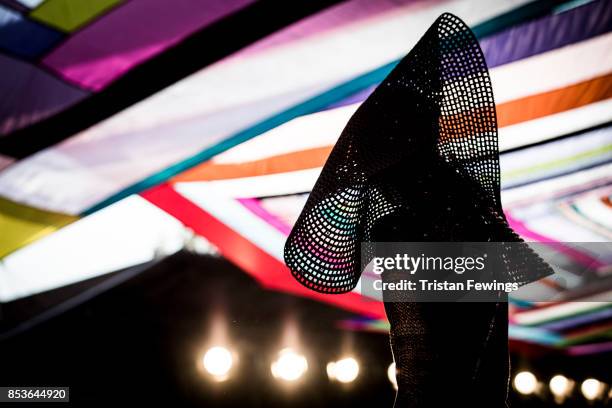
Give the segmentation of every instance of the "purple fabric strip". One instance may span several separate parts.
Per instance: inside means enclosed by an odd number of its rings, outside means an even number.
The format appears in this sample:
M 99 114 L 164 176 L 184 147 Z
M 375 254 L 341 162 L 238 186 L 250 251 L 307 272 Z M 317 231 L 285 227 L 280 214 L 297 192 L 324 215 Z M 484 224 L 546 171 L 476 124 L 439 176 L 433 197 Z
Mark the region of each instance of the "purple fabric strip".
M 592 323 L 597 321 L 601 321 L 605 319 L 612 318 L 612 308 L 608 308 L 599 310 L 592 313 L 576 316 L 558 321 L 556 321 L 540 325 L 539 327 L 545 329 L 556 331 L 562 331 L 583 325 Z
M 86 97 L 88 93 L 64 82 L 43 70 L 27 62 L 19 60 L 0 54 L 0 80 L 0 92 L 3 96 L 0 100 L 0 135 L 5 134 L 45 118 L 62 110 Z
M 588 39 L 608 32 L 612 30 L 612 1 L 606 0 L 597 0 L 561 13 L 547 16 L 512 28 L 480 40 L 480 44 L 483 50 L 489 68 L 502 65 Z M 327 109 L 335 108 L 363 101 L 369 96 L 376 86 L 371 86 L 331 105 Z
M 193 0 L 131 0 L 75 34 L 44 58 L 43 63 L 69 81 L 87 89 L 100 90 L 133 67 L 159 53 L 196 31 L 254 2 L 254 0 L 213 0 L 209 1 Z
M 480 41 L 487 63 L 490 68 L 522 59 L 594 37 L 612 31 L 612 2 L 608 0 L 598 0 L 564 12 L 552 15 L 514 27 Z
M 573 346 L 566 350 L 566 354 L 573 356 L 578 356 L 596 354 L 610 352 L 612 352 L 612 342 L 602 342 L 604 343 L 585 344 L 587 345 Z

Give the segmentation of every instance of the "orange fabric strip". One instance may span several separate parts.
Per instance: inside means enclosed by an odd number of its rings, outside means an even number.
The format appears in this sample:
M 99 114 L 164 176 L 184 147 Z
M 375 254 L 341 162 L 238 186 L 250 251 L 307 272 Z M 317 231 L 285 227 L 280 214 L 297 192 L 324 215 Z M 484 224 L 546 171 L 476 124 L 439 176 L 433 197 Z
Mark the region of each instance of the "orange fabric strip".
M 508 126 L 562 112 L 612 97 L 612 73 L 604 76 L 540 94 L 533 95 L 498 105 L 497 109 L 498 127 Z M 170 182 L 201 181 L 208 181 L 268 175 L 308 169 L 323 166 L 333 146 L 315 148 L 273 156 L 267 158 L 235 164 L 217 164 L 209 161 L 193 168 L 173 178 Z M 457 120 L 460 124 L 464 119 L 456 115 L 449 115 L 442 119 L 450 129 Z M 489 107 L 482 110 L 488 111 Z
M 321 167 L 331 152 L 332 146 L 325 146 L 323 147 L 315 148 L 283 154 L 257 160 L 234 164 L 217 164 L 209 161 L 184 172 L 173 178 L 171 182 L 205 181 L 219 180 L 282 173 L 305 169 Z

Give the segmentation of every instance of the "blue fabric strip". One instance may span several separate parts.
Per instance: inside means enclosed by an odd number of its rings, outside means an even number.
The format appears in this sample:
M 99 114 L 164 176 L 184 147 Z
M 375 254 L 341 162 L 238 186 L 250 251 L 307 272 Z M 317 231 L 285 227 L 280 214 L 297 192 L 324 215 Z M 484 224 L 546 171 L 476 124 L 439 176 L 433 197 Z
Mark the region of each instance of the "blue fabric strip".
M 63 33 L 28 19 L 15 11 L 0 5 L 0 50 L 10 55 L 31 60 L 38 58 L 44 54 L 65 37 Z

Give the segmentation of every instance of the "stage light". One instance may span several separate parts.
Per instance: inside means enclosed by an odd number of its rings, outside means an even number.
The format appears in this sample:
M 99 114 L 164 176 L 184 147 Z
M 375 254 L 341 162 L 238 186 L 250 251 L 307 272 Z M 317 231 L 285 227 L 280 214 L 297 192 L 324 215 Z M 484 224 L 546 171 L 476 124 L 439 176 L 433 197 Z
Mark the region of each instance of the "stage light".
M 307 361 L 305 357 L 297 353 L 289 348 L 287 348 L 280 351 L 278 359 L 271 364 L 271 370 L 272 374 L 275 378 L 291 382 L 299 379 L 307 371 L 308 367 Z
M 558 374 L 558 375 L 553 376 L 549 382 L 549 387 L 551 392 L 556 398 L 561 399 L 566 396 L 570 393 L 573 387 L 573 381 L 562 375 Z
M 528 395 L 532 394 L 536 391 L 538 383 L 537 379 L 534 374 L 528 371 L 522 371 L 515 376 L 513 384 L 515 389 L 520 393 L 524 395 Z
M 387 371 L 387 375 L 389 380 L 393 386 L 393 387 L 396 391 L 398 389 L 397 378 L 397 371 L 395 362 L 392 362 L 389 366 Z
M 604 384 L 596 379 L 592 378 L 588 378 L 582 382 L 581 387 L 581 391 L 586 400 L 592 401 L 598 399 L 602 394 L 604 390 Z
M 216 346 L 209 349 L 205 354 L 203 358 L 203 364 L 206 371 L 218 380 L 222 380 L 226 379 L 233 364 L 233 359 L 232 354 L 226 347 Z
M 357 361 L 351 357 L 347 357 L 349 358 L 344 358 L 337 361 L 328 363 L 327 366 L 327 373 L 329 378 L 344 383 L 348 383 L 354 381 L 357 377 L 359 373 L 359 365 Z

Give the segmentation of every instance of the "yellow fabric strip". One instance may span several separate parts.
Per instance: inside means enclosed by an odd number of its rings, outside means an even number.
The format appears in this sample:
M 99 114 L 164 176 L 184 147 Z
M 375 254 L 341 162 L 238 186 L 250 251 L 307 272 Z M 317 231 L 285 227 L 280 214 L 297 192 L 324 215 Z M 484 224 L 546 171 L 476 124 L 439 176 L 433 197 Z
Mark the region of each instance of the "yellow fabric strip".
M 70 223 L 79 219 L 79 217 L 46 211 L 13 202 L 4 198 L 0 198 L 0 258 L 44 236 L 49 234 Z
M 102 13 L 119 4 L 123 0 L 47 0 L 30 13 L 30 17 L 41 22 L 65 32 L 71 32 L 81 27 Z

